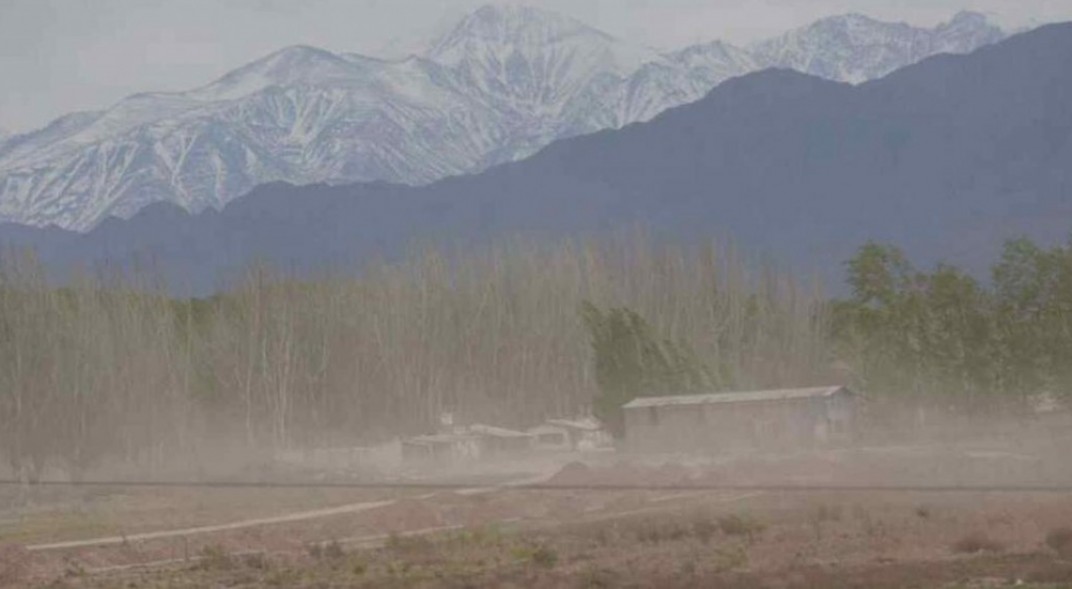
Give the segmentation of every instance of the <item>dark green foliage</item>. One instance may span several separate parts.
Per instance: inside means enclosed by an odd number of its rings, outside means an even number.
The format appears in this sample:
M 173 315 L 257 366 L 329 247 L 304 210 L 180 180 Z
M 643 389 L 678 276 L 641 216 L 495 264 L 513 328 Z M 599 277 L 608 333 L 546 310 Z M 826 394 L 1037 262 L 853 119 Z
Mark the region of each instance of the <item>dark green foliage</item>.
M 987 287 L 953 266 L 939 265 L 930 273 L 913 268 L 899 249 L 867 243 L 847 265 L 852 297 L 832 304 L 832 333 L 838 355 L 852 366 L 858 387 L 871 393 L 905 395 L 980 409 L 995 403 L 1019 402 L 1037 393 L 1061 393 L 1072 389 L 1072 246 L 1044 250 L 1026 239 L 1008 242 L 1001 258 L 992 268 L 993 282 Z
M 596 382 L 600 391 L 594 402 L 594 412 L 599 419 L 604 422 L 616 437 L 622 434 L 621 406 L 638 397 L 686 393 L 710 388 L 712 384 L 708 371 L 689 346 L 664 339 L 658 339 L 647 322 L 635 312 L 626 308 L 611 308 L 604 312 L 588 301 L 582 303 L 581 315 L 590 335 L 594 357 Z

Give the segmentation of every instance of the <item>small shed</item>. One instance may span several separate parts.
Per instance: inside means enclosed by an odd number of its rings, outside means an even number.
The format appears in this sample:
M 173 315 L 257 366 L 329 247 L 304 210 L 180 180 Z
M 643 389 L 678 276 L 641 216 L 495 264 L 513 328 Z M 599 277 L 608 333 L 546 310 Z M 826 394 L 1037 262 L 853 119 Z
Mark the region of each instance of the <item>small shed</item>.
M 545 425 L 561 428 L 568 433 L 570 445 L 576 450 L 588 450 L 610 446 L 612 441 L 610 436 L 597 419 L 590 417 L 584 417 L 577 419 L 548 419 Z
M 528 433 L 534 437 L 534 448 L 541 450 L 568 451 L 573 449 L 570 433 L 569 429 L 559 426 L 545 423 L 529 429 Z
M 854 392 L 843 386 L 822 387 L 636 398 L 624 406 L 625 442 L 629 449 L 641 451 L 676 451 L 715 452 L 750 449 L 789 449 L 849 440 L 853 429 L 858 399 Z
M 528 433 L 490 425 L 477 424 L 467 427 L 468 433 L 479 438 L 481 457 L 490 457 L 521 454 L 532 449 L 534 436 Z
M 447 433 L 443 434 L 423 435 L 401 441 L 401 451 L 403 460 L 407 462 L 428 463 L 448 463 L 475 459 L 480 457 L 480 440 L 478 436 L 470 434 Z

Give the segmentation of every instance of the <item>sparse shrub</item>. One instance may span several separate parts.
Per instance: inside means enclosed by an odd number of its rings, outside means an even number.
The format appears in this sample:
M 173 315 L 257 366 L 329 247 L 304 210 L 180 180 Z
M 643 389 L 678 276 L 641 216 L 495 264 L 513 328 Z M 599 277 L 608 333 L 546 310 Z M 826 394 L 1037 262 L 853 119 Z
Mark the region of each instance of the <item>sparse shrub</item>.
M 889 532 L 887 525 L 882 520 L 874 518 L 867 512 L 862 511 L 859 517 L 864 533 L 870 538 L 878 538 L 887 536 Z
M 841 520 L 842 516 L 841 506 L 821 504 L 812 510 L 809 516 L 809 520 L 812 526 L 815 536 L 815 542 L 821 542 L 824 525 L 828 522 L 836 522 Z
M 651 544 L 655 544 L 666 541 L 673 541 L 682 539 L 688 536 L 691 531 L 689 527 L 681 522 L 663 520 L 651 518 L 638 522 L 634 529 L 635 534 L 638 541 Z
M 1068 527 L 1060 527 L 1050 531 L 1045 538 L 1045 542 L 1047 546 L 1062 556 L 1067 556 L 1072 557 L 1072 528 Z
M 315 559 L 337 560 L 342 558 L 346 555 L 345 551 L 341 545 L 336 539 L 326 543 L 313 543 L 308 545 L 307 549 L 310 556 Z
M 612 527 L 603 525 L 605 526 L 599 526 L 594 530 L 593 535 L 594 540 L 601 546 L 606 547 L 612 543 L 617 535 Z
M 717 523 L 720 530 L 724 535 L 731 536 L 745 537 L 751 541 L 754 536 L 762 532 L 765 526 L 760 522 L 747 515 L 732 514 L 719 518 Z
M 214 544 L 203 547 L 200 552 L 200 567 L 207 570 L 227 570 L 235 568 L 236 563 L 232 556 L 220 545 Z
M 702 542 L 708 544 L 719 528 L 719 524 L 709 518 L 701 517 L 693 522 L 692 527 L 693 535 Z
M 264 570 L 268 568 L 268 561 L 264 553 L 254 553 L 245 555 L 242 559 L 243 564 L 248 568 L 260 570 Z
M 301 576 L 301 572 L 294 569 L 286 568 L 277 568 L 265 577 L 263 582 L 267 586 L 289 588 L 294 586 L 298 583 Z
M 816 507 L 812 513 L 813 518 L 821 522 L 833 522 L 840 521 L 843 515 L 842 508 L 837 505 L 821 504 Z
M 543 568 L 552 568 L 558 563 L 558 555 L 555 550 L 544 544 L 536 544 L 534 545 L 524 545 L 514 547 L 511 551 L 512 556 L 519 561 L 529 562 Z
M 531 556 L 531 561 L 536 565 L 542 568 L 552 568 L 558 563 L 558 555 L 555 550 L 545 545 L 540 545 L 533 550 Z
M 428 553 L 433 549 L 434 545 L 433 540 L 421 535 L 406 535 L 392 534 L 385 543 L 385 548 L 394 553 L 400 555 L 412 555 Z
M 594 566 L 590 566 L 581 573 L 580 586 L 591 589 L 601 589 L 621 586 L 621 581 L 617 572 L 607 568 L 599 568 Z
M 721 573 L 736 570 L 747 566 L 749 561 L 747 552 L 744 546 L 740 545 L 734 545 L 717 550 L 715 554 L 715 571 Z
M 455 533 L 450 536 L 451 541 L 456 543 L 487 547 L 500 545 L 504 538 L 504 531 L 497 525 L 491 524 L 484 526 L 469 528 Z
M 74 577 L 81 577 L 85 575 L 85 570 L 81 562 L 79 562 L 70 558 L 64 558 L 64 576 L 69 578 Z M 0 575 L 0 580 L 3 580 L 3 575 Z
M 339 542 L 333 539 L 323 547 L 323 554 L 324 558 L 333 560 L 342 559 L 345 555 L 345 551 Z
M 689 536 L 691 531 L 688 525 L 680 522 L 668 522 L 664 529 L 663 536 L 664 540 L 675 541 L 683 539 Z
M 973 554 L 985 552 L 999 552 L 1004 548 L 1001 544 L 990 538 L 985 533 L 979 532 L 975 532 L 963 537 L 953 545 L 954 552 L 965 554 Z

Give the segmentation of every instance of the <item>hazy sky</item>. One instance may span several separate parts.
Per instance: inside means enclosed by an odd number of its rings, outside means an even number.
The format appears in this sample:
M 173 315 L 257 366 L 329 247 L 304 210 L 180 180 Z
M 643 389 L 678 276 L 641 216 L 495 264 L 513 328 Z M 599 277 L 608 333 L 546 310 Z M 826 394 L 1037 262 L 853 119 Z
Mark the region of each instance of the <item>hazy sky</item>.
M 33 129 L 66 112 L 104 108 L 131 93 L 153 90 L 182 90 L 204 84 L 232 69 L 286 45 L 307 44 L 333 50 L 383 55 L 412 47 L 488 0 L 0 0 L 0 128 L 15 131 Z M 720 38 L 739 43 L 774 34 L 832 13 L 859 12 L 880 18 L 932 25 L 963 9 L 979 10 L 1010 29 L 1072 18 L 1072 0 L 528 0 L 525 4 L 566 13 L 614 35 L 660 47 L 674 47 Z

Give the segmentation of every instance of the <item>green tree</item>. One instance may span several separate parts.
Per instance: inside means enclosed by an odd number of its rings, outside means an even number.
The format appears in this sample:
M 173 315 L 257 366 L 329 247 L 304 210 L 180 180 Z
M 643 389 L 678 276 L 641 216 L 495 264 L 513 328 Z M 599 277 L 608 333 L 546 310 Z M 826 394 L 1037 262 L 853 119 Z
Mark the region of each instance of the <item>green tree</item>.
M 891 307 L 911 287 L 915 271 L 901 250 L 895 247 L 881 245 L 874 242 L 869 242 L 858 250 L 857 255 L 847 262 L 848 282 L 853 292 L 853 301 L 861 305 Z
M 1025 238 L 1007 242 L 1000 259 L 992 268 L 992 282 L 986 286 L 952 265 L 940 264 L 930 272 L 916 271 L 897 248 L 868 243 L 847 263 L 848 279 L 853 295 L 832 305 L 832 332 L 839 356 L 852 366 L 862 388 L 876 393 L 915 394 L 919 399 L 976 410 L 995 405 L 1018 405 L 1037 393 L 1063 394 L 1072 389 L 1072 245 L 1045 249 Z
M 581 316 L 589 333 L 595 364 L 595 375 L 599 393 L 593 404 L 594 413 L 617 438 L 623 434 L 622 406 L 638 397 L 685 393 L 711 388 L 711 380 L 708 370 L 689 346 L 656 337 L 648 323 L 637 313 L 627 308 L 612 308 L 604 311 L 587 301 L 582 303 Z
M 1011 391 L 1025 395 L 1038 392 L 1067 393 L 1072 387 L 1072 245 L 1045 250 L 1025 238 L 1006 243 L 1001 259 L 992 270 L 996 302 L 996 316 L 1000 355 L 1005 385 Z

